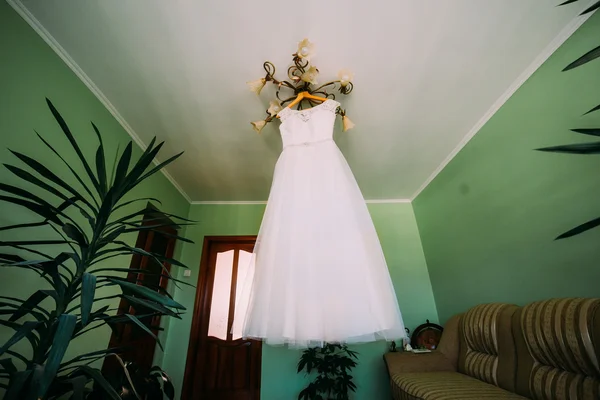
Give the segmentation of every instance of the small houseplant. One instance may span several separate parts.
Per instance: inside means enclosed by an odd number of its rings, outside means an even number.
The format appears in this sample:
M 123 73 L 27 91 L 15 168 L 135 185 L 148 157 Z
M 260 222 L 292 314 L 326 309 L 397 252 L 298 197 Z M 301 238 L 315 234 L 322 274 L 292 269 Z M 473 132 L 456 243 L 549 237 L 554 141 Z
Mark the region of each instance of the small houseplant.
M 27 230 L 27 240 L 0 241 L 0 267 L 27 269 L 40 278 L 40 289 L 25 298 L 0 296 L 0 325 L 15 332 L 0 348 L 0 388 L 5 390 L 5 400 L 56 399 L 71 395 L 73 399 L 84 399 L 90 394 L 92 385 L 109 399 L 120 400 L 120 395 L 92 363 L 107 357 L 117 357 L 120 349 L 113 348 L 81 354 L 65 361 L 65 353 L 72 340 L 102 326 L 114 327 L 118 323 L 130 324 L 159 340 L 143 321 L 159 314 L 179 318 L 179 312 L 185 308 L 157 288 L 122 278 L 129 271 L 127 258 L 136 255 L 147 257 L 161 265 L 185 266 L 179 262 L 129 245 L 122 236 L 136 235 L 144 230 L 156 231 L 176 223 L 142 220 L 147 210 L 136 208 L 140 201 L 160 203 L 156 198 L 131 198 L 131 190 L 182 155 L 178 154 L 157 165 L 152 164 L 163 144 L 156 144 L 155 138 L 137 160 L 132 159 L 133 145 L 129 142 L 112 167 L 108 167 L 101 134 L 93 122 L 91 127 L 98 141 L 93 162 L 89 162 L 67 124 L 53 104 L 46 98 L 48 107 L 69 143 L 79 165 L 68 162 L 62 148 L 58 150 L 38 133 L 41 143 L 55 156 L 56 164 L 65 166 L 72 175 L 66 179 L 46 165 L 20 152 L 11 151 L 21 165 L 4 165 L 21 182 L 16 186 L 0 183 L 0 201 L 24 208 L 35 221 L 0 227 L 0 231 Z M 137 312 L 133 315 L 126 313 L 115 315 L 108 305 L 98 306 L 97 302 L 125 298 Z M 120 287 L 122 293 L 105 297 L 102 287 Z M 14 345 L 24 340 L 28 342 L 29 351 L 15 351 Z M 162 277 L 174 281 L 167 268 L 163 268 Z M 174 215 L 162 213 L 174 221 L 186 220 Z M 54 238 L 49 240 L 46 232 L 53 232 Z M 42 301 L 51 301 L 49 306 L 42 306 Z M 39 239 L 41 226 L 45 237 Z M 191 241 L 175 235 L 179 241 Z
M 304 350 L 298 364 L 298 373 L 304 370 L 309 374 L 316 372 L 317 376 L 308 386 L 301 391 L 298 397 L 299 400 L 348 400 L 350 392 L 355 392 L 356 388 L 351 373 L 353 368 L 357 365 L 356 361 L 358 352 L 350 351 L 346 345 L 326 343 L 323 347 L 315 347 Z

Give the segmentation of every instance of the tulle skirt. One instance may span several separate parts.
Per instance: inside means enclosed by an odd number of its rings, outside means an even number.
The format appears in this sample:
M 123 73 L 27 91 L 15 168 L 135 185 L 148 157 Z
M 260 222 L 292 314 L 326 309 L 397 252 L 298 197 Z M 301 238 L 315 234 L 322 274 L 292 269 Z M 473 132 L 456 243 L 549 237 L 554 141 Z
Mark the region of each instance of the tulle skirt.
M 292 347 L 306 347 L 319 346 L 325 343 L 355 343 L 398 339 L 406 336 L 396 296 L 379 240 L 363 197 L 347 162 L 333 140 L 307 146 L 291 146 L 284 149 L 276 165 L 273 183 L 244 288 L 238 302 L 233 330 L 241 330 L 243 337 L 261 339 L 272 345 L 287 344 Z

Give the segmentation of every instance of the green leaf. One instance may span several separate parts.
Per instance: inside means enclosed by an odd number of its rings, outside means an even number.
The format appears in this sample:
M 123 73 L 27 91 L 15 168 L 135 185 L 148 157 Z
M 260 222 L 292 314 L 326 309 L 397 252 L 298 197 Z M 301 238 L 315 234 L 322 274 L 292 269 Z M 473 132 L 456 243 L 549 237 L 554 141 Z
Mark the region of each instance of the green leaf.
M 539 151 L 550 152 L 562 153 L 577 154 L 600 154 L 600 142 L 594 142 L 590 143 L 586 143 L 566 145 L 550 147 L 535 149 Z
M 43 165 L 37 161 L 32 158 L 18 152 L 10 150 L 12 154 L 13 154 L 23 162 L 42 176 L 50 181 L 66 190 L 79 200 L 90 207 L 92 209 L 94 209 L 86 199 L 81 196 L 78 191 Z M 36 182 L 29 181 L 34 184 Z M 13 169 L 17 169 L 14 166 Z
M 44 274 L 37 266 L 24 266 L 12 265 L 8 264 L 6 265 L 2 265 L 2 267 L 12 267 L 26 269 L 34 272 L 44 279 L 49 283 L 52 284 L 52 281 L 47 277 Z
M 57 300 L 57 305 L 62 305 L 60 304 L 67 299 L 64 299 L 64 295 L 66 288 L 66 284 L 62 281 L 58 270 L 58 266 L 64 262 L 68 257 L 68 253 L 61 253 L 53 260 L 42 263 L 44 274 L 48 274 L 52 279 L 52 284 L 54 289 L 58 295 L 55 299 Z
M 181 156 L 184 152 L 181 152 L 171 157 L 165 161 L 159 164 L 141 177 L 130 187 L 132 188 L 136 186 L 141 182 L 162 169 L 174 161 Z
M 600 226 L 600 217 L 595 219 L 594 219 L 578 226 L 558 236 L 555 240 L 563 239 L 577 235 L 597 227 Z
M 80 228 L 70 223 L 65 223 L 62 227 L 63 232 L 71 239 L 73 239 L 79 246 L 84 247 L 88 247 L 88 241 Z
M 140 269 L 118 268 L 101 268 L 90 271 L 90 273 L 94 273 L 98 278 L 114 278 L 116 275 L 109 275 L 99 274 L 99 272 L 111 271 L 112 272 L 137 273 L 141 273 L 145 275 L 158 276 L 171 280 L 174 282 L 182 284 L 191 287 L 195 287 L 194 285 L 188 282 L 175 278 L 171 275 L 164 274 L 162 273 L 152 272 L 146 269 Z
M 73 358 L 68 361 L 61 364 L 61 369 L 77 362 L 96 357 L 102 355 L 109 355 L 112 353 L 118 353 L 124 350 L 126 347 L 114 347 L 112 348 L 104 349 L 86 353 L 77 356 Z
M 160 341 L 156 335 L 143 323 L 139 320 L 136 316 L 128 314 L 123 314 L 128 318 L 147 333 L 156 340 L 156 341 L 160 348 L 164 351 L 164 350 Z
M 120 241 L 115 241 L 114 243 L 122 245 L 124 249 L 128 250 L 135 254 L 139 254 L 140 255 L 149 257 L 155 260 L 158 264 L 162 265 L 163 263 L 167 263 L 173 265 L 182 267 L 188 269 L 186 265 L 177 260 L 159 255 L 151 252 L 146 251 L 140 248 L 130 246 L 124 242 Z
M 600 110 L 600 105 L 599 105 L 595 107 L 590 110 L 583 115 L 586 115 L 596 111 Z
M 68 126 L 58 111 L 54 106 L 50 100 L 46 98 L 46 101 L 54 117 L 60 126 L 63 132 L 71 144 L 73 148 L 77 154 L 85 169 L 92 183 L 98 192 L 99 194 L 101 191 L 98 182 L 92 170 L 79 147 Z
M 152 162 L 164 144 L 164 141 L 156 146 L 154 146 L 157 137 L 154 137 L 142 155 L 138 159 L 125 179 L 123 183 L 123 189 L 128 190 L 132 187 L 133 183 L 140 177 Z
M 145 298 L 156 302 L 164 306 L 178 309 L 185 310 L 186 308 L 182 305 L 169 298 L 147 288 L 143 286 L 137 285 L 123 280 L 113 279 L 107 279 L 111 282 L 120 286 L 123 291 L 127 290 Z
M 28 321 L 24 323 L 2 347 L 0 347 L 0 356 L 4 354 L 9 348 L 18 342 L 22 339 L 32 334 L 32 331 L 41 323 L 38 321 Z
M 109 226 L 112 226 L 120 224 L 126 222 L 130 221 L 130 220 L 147 214 L 149 210 L 145 209 L 142 209 L 130 214 L 120 218 L 109 224 Z M 167 213 L 165 212 L 161 212 L 162 215 L 176 219 L 188 222 L 194 222 L 192 223 L 198 222 L 188 219 L 172 214 Z
M 26 301 L 21 304 L 19 308 L 11 317 L 8 321 L 16 321 L 34 309 L 41 302 L 49 296 L 49 291 L 45 290 L 38 290 L 29 297 Z
M 11 247 L 32 245 L 53 245 L 64 244 L 69 243 L 63 240 L 31 240 L 29 241 L 0 241 L 0 247 Z
M 120 148 L 120 144 L 117 144 L 117 147 L 115 153 L 114 159 L 112 165 L 110 179 L 109 177 L 108 182 L 109 186 L 112 186 L 113 182 L 114 184 L 114 180 L 116 169 L 116 165 L 118 161 L 118 156 Z
M 83 274 L 82 279 L 81 304 L 81 314 L 82 326 L 86 326 L 89 318 L 94 301 L 95 292 L 96 284 L 96 276 L 93 275 L 86 272 Z
M 0 231 L 3 231 L 15 229 L 29 228 L 32 227 L 38 227 L 43 226 L 48 224 L 45 220 L 44 222 L 32 223 L 28 223 L 12 225 L 8 226 L 0 227 Z
M 29 399 L 38 399 L 44 397 L 40 393 L 45 370 L 45 366 L 43 365 L 36 364 L 33 368 L 31 379 L 29 383 Z
M 19 353 L 9 350 L 7 350 L 6 353 L 7 354 L 14 358 L 20 360 L 24 364 L 26 368 L 30 368 L 32 364 L 32 362 L 27 358 Z
M 116 173 L 115 175 L 114 186 L 117 187 L 121 185 L 126 176 L 128 171 L 132 153 L 132 142 L 129 142 L 125 148 L 117 165 Z
M 109 306 L 105 306 L 93 312 L 92 311 L 88 320 L 88 324 L 91 324 L 93 322 L 100 322 L 102 323 L 94 327 L 88 328 L 86 331 L 92 330 L 104 325 L 106 321 L 110 316 L 105 313 L 109 308 Z M 83 326 L 81 321 L 78 321 L 74 330 L 75 334 L 74 337 L 77 337 L 83 330 Z
M 350 356 L 356 359 L 358 358 L 358 353 L 354 351 L 348 350 L 350 349 L 345 349 L 345 350 L 349 356 Z
M 70 198 L 52 186 L 44 182 L 28 172 L 12 165 L 4 164 L 5 167 L 11 172 L 18 177 L 42 189 L 43 189 L 61 199 L 65 202 L 78 208 L 83 212 L 88 213 L 76 202 L 80 200 L 76 197 Z
M 169 227 L 176 228 L 182 226 L 194 225 L 192 223 L 168 223 L 164 224 L 144 225 L 140 224 L 147 221 L 141 221 L 138 223 L 124 223 L 124 225 L 131 226 L 122 232 L 125 233 L 137 232 L 146 231 L 152 231 L 166 237 L 173 238 L 184 242 L 191 243 L 195 243 L 188 239 L 183 237 L 176 234 L 169 233 L 159 228 Z
M 14 374 L 18 372 L 18 371 L 11 358 L 7 358 L 0 360 L 0 366 L 2 366 L 3 367 L 2 372 L 6 372 L 11 376 Z
M 600 136 L 600 128 L 592 128 L 590 129 L 571 129 L 571 131 L 587 135 L 596 136 Z
M 17 332 L 22 329 L 24 325 L 13 322 L 0 319 L 0 325 L 2 325 L 10 328 L 16 331 Z M 31 329 L 24 337 L 28 340 L 31 345 L 32 349 L 34 350 L 37 348 L 38 344 L 38 339 L 35 335 Z
M 176 313 L 160 304 L 146 300 L 141 298 L 137 298 L 132 296 L 124 295 L 124 296 L 133 307 L 136 308 L 136 305 L 139 306 L 145 307 L 163 314 L 171 316 L 178 319 L 182 318 Z
M 35 131 L 39 139 L 65 164 L 72 174 L 81 185 L 92 200 L 98 207 L 98 204 L 93 193 L 71 166 L 62 156 L 62 155 L 55 150 L 37 131 Z M 82 197 L 83 200 L 96 214 L 97 210 Z
M 125 207 L 136 202 L 143 201 L 152 201 L 162 205 L 162 203 L 159 199 L 152 197 L 142 197 L 144 198 L 139 198 L 122 203 L 119 204 L 112 210 L 115 211 L 123 207 Z
M 599 57 L 600 57 L 600 45 L 582 56 L 575 61 L 573 62 L 563 69 L 563 71 L 567 71 L 576 68 L 585 64 Z
M 127 230 L 124 226 L 120 226 L 101 238 L 98 243 L 97 250 L 101 249 L 107 245 L 111 244 L 122 234 Z
M 21 257 L 17 255 L 12 254 L 0 253 L 0 262 L 5 263 L 13 263 L 24 262 L 25 260 Z
M 43 377 L 40 384 L 40 388 L 38 394 L 41 398 L 45 395 L 55 377 L 72 337 L 77 321 L 76 316 L 68 314 L 62 314 L 58 319 L 58 323 L 51 348 L 45 365 Z
M 33 202 L 14 197 L 0 195 L 0 201 L 3 201 L 24 207 L 48 220 L 53 222 L 57 224 L 62 224 L 62 222 L 56 215 L 58 210 L 50 206 L 41 205 Z
M 559 6 L 561 6 L 573 3 L 578 1 L 580 0 L 568 0 L 558 5 Z
M 24 370 L 26 371 L 17 372 L 11 382 L 10 388 L 8 390 L 5 395 L 5 400 L 23 400 L 23 388 L 28 380 L 33 370 Z
M 584 15 L 592 12 L 599 8 L 600 8 L 600 1 L 597 2 L 582 12 L 580 15 Z
M 110 384 L 102 375 L 100 371 L 84 365 L 82 365 L 70 375 L 74 377 L 82 374 L 92 379 L 103 389 L 110 399 L 117 400 L 121 400 L 120 396 Z
M 172 238 L 186 243 L 194 244 L 195 242 L 191 240 L 176 234 L 173 234 L 169 233 L 159 230 L 151 229 L 151 231 L 159 234 L 164 236 L 168 238 Z M 186 266 L 184 266 L 184 268 L 189 268 Z M 183 224 L 186 225 L 188 224 Z
M 108 182 L 107 181 L 107 176 L 105 156 L 103 143 L 101 135 L 98 129 L 92 121 L 91 124 L 95 132 L 99 142 L 99 145 L 96 152 L 96 160 L 95 158 L 96 166 L 96 171 L 100 188 L 101 193 L 101 197 L 105 195 L 107 191 Z

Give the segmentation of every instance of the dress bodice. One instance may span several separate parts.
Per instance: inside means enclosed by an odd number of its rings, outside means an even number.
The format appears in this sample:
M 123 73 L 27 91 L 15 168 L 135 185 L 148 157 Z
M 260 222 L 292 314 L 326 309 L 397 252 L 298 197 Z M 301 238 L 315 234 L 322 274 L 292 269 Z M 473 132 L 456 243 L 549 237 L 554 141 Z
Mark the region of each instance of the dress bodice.
M 329 99 L 322 103 L 309 109 L 303 110 L 293 110 L 289 108 L 285 108 L 278 113 L 281 120 L 280 130 L 284 148 L 291 146 L 309 145 L 331 140 L 333 139 L 333 129 L 335 121 L 336 111 L 339 105 L 337 101 Z

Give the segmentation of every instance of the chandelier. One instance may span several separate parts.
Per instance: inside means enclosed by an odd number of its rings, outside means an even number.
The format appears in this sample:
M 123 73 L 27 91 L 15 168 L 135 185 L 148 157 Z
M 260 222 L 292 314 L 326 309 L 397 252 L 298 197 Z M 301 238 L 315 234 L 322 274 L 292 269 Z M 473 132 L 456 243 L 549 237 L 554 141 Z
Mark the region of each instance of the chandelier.
M 276 86 L 276 99 L 270 101 L 269 107 L 266 111 L 267 116 L 264 120 L 250 122 L 256 132 L 260 133 L 265 126 L 276 118 L 278 113 L 289 103 L 298 98 L 301 94 L 306 93 L 326 99 L 335 99 L 335 90 L 344 95 L 350 94 L 353 89 L 353 73 L 347 69 L 343 69 L 338 72 L 337 79 L 320 85 L 318 83 L 319 69 L 315 66 L 310 64 L 311 60 L 315 55 L 315 45 L 305 38 L 298 45 L 298 49 L 293 55 L 293 64 L 287 69 L 288 80 L 281 81 L 275 78 L 276 69 L 273 63 L 269 61 L 264 62 L 263 67 L 266 72 L 265 77 L 246 83 L 251 91 L 258 95 L 269 81 Z M 347 117 L 345 108 L 337 107 L 336 114 L 342 116 L 343 130 L 346 131 L 354 127 L 354 123 Z M 311 107 L 315 106 L 317 101 L 313 98 L 302 96 L 300 101 L 296 105 L 298 110 L 302 110 L 306 106 Z

